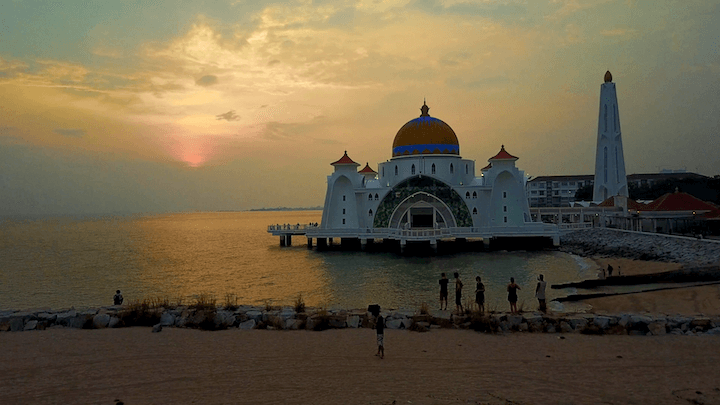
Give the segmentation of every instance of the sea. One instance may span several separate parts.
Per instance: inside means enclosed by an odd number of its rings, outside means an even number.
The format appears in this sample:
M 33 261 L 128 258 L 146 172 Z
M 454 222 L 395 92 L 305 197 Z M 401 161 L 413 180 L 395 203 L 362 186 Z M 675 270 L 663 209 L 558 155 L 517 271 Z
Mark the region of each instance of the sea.
M 46 308 L 54 310 L 111 305 L 115 290 L 121 290 L 127 302 L 166 298 L 171 302 L 191 303 L 200 296 L 213 297 L 220 306 L 226 302 L 251 305 L 292 305 L 300 296 L 307 306 L 329 308 L 364 308 L 371 303 L 386 308 L 419 309 L 424 303 L 431 309 L 438 309 L 440 273 L 444 272 L 452 279 L 452 272 L 459 272 L 464 284 L 464 301 L 474 300 L 475 277 L 480 276 L 486 288 L 486 309 L 508 311 L 506 287 L 512 276 L 520 286 L 518 306 L 528 310 L 538 306 L 534 294 L 538 274 L 543 274 L 548 282 L 548 300 L 569 292 L 549 289 L 550 284 L 596 277 L 596 270 L 589 260 L 557 251 L 466 252 L 432 256 L 406 256 L 385 252 L 319 251 L 308 249 L 305 237 L 295 236 L 291 247 L 280 247 L 278 238 L 267 233 L 267 226 L 272 224 L 321 222 L 321 211 L 249 211 L 245 212 L 206 212 L 147 215 L 20 218 L 0 218 L 0 310 L 20 310 Z M 455 303 L 451 285 L 449 308 Z

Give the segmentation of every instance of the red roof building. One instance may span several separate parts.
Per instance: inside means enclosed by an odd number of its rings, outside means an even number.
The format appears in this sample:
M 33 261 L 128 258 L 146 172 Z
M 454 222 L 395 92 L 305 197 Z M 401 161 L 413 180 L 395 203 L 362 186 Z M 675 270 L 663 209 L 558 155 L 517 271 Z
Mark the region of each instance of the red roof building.
M 378 173 L 371 168 L 370 167 L 368 162 L 366 162 L 366 166 L 361 170 L 360 169 L 359 173 L 364 174 L 372 174 L 374 175 Z
M 638 202 L 627 197 L 627 206 L 628 210 L 633 210 L 637 211 L 646 210 L 646 205 Z M 598 205 L 600 207 L 615 207 L 615 196 L 610 197 Z
M 648 204 L 641 210 L 645 211 L 710 211 L 714 210 L 714 206 L 699 199 L 687 193 L 676 191 L 673 193 L 668 193 L 662 196 Z

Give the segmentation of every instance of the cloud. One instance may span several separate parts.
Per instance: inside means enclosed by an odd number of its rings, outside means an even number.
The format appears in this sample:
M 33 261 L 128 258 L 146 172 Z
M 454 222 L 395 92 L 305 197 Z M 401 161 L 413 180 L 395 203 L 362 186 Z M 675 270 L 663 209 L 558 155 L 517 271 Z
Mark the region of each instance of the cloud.
M 600 34 L 604 36 L 610 37 L 627 36 L 631 36 L 637 33 L 637 30 L 620 28 L 615 28 L 617 29 L 605 30 L 600 31 Z
M 229 111 L 223 114 L 216 115 L 216 120 L 236 121 L 240 120 L 241 117 L 236 114 L 234 109 Z
M 205 75 L 198 79 L 197 79 L 195 83 L 200 86 L 210 86 L 215 84 L 219 81 L 218 80 L 217 76 L 211 75 Z
M 82 137 L 86 134 L 85 130 L 81 129 L 71 129 L 61 128 L 57 128 L 52 131 L 58 134 L 62 135 L 66 137 L 73 137 L 78 138 Z

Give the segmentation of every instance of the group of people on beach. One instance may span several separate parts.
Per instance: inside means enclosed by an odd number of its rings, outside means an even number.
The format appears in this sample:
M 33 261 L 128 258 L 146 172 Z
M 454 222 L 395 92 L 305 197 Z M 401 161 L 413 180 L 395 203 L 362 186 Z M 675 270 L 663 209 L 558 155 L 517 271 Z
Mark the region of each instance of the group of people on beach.
M 517 304 L 518 296 L 516 292 L 522 288 L 515 283 L 514 277 L 510 277 L 510 282 L 507 286 L 508 298 L 510 305 L 510 312 L 514 314 L 518 313 Z M 538 282 L 536 288 L 535 295 L 539 303 L 539 308 L 542 312 L 546 312 L 546 300 L 545 293 L 546 283 L 542 274 L 538 275 Z M 485 288 L 480 276 L 476 276 L 475 302 L 479 312 L 483 313 L 485 310 L 484 306 L 485 298 Z M 462 301 L 462 295 L 463 283 L 458 272 L 454 272 L 455 283 L 455 297 L 456 311 L 459 315 L 464 312 Z M 445 273 L 442 273 L 439 281 L 440 289 L 440 310 L 447 310 L 448 292 L 448 285 L 450 280 L 447 278 Z

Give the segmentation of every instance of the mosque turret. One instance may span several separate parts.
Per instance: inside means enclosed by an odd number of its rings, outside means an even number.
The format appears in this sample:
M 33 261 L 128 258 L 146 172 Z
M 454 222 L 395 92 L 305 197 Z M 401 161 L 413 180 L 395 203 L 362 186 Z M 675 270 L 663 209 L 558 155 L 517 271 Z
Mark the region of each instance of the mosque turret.
M 628 190 L 623 150 L 615 83 L 612 82 L 612 75 L 608 70 L 604 77 L 604 82 L 601 86 L 595 170 L 594 180 L 593 201 L 599 203 L 610 197 L 618 195 L 628 197 Z

